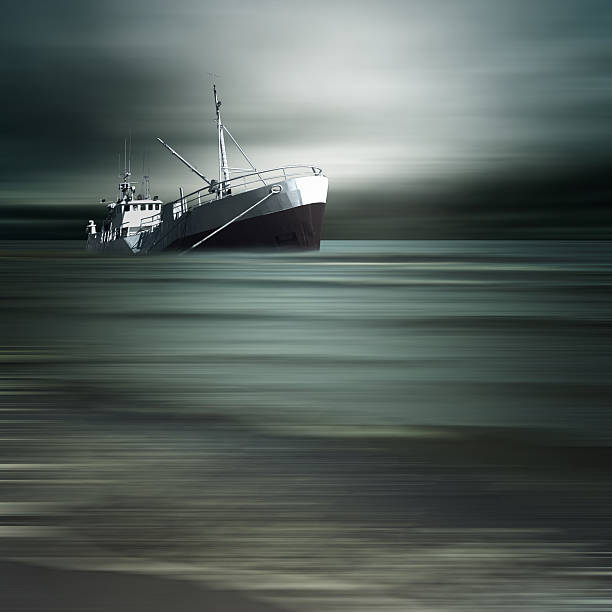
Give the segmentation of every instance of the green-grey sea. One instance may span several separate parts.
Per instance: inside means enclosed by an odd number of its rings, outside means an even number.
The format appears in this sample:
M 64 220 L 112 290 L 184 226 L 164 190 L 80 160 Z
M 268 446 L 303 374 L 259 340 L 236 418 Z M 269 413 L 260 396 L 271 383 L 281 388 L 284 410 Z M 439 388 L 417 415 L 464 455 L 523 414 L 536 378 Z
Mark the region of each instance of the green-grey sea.
M 125 258 L 86 255 L 81 242 L 0 242 L 0 557 L 74 568 L 101 568 L 169 575 L 246 592 L 252 597 L 295 611 L 602 610 L 612 607 L 610 505 L 612 501 L 612 245 L 604 241 L 323 241 L 320 252 L 208 252 Z

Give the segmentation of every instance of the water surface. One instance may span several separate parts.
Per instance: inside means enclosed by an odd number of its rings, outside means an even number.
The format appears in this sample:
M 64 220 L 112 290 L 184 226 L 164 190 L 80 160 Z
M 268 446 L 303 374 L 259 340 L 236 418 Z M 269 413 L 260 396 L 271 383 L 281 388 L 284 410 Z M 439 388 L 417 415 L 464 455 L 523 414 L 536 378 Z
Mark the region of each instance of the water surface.
M 90 566 L 171 574 L 243 591 L 294 610 L 606 609 L 612 597 L 603 579 L 609 572 L 610 441 L 612 432 L 610 367 L 612 349 L 610 315 L 612 247 L 606 242 L 333 242 L 323 242 L 320 253 L 204 253 L 127 259 L 86 256 L 78 243 L 1 243 L 0 248 L 2 364 L 0 406 L 0 542 L 5 556 L 73 567 Z

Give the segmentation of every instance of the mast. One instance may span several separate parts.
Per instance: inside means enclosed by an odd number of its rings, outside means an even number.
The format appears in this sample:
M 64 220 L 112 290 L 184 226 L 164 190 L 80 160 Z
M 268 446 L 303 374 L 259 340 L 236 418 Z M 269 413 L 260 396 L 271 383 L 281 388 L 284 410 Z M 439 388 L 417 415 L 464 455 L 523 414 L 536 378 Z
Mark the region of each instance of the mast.
M 128 143 L 127 139 L 124 139 L 124 169 L 122 181 L 119 186 L 119 190 L 120 194 L 119 201 L 130 201 L 133 197 L 133 193 L 136 189 L 132 187 L 130 180 L 131 174 L 131 131 L 130 133 L 130 153 L 128 158 Z
M 144 192 L 145 190 L 144 197 L 146 200 L 150 199 L 150 176 L 147 174 L 145 174 L 145 160 L 146 154 L 143 154 L 142 173 L 143 182 L 144 186 Z M 148 173 L 148 167 L 147 170 Z
M 229 181 L 230 175 L 227 159 L 224 137 L 224 127 L 222 123 L 220 111 L 221 102 L 218 98 L 217 93 L 216 86 L 213 82 L 213 89 L 215 102 L 218 139 L 219 169 L 219 183 Z M 218 193 L 219 198 L 223 197 L 223 193 L 228 189 L 227 183 L 224 183 Z

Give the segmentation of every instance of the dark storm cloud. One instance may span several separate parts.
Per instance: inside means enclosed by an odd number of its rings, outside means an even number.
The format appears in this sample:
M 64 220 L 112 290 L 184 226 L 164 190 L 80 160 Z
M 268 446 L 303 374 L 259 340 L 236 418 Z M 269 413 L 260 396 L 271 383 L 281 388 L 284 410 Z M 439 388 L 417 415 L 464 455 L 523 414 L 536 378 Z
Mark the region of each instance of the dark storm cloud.
M 331 179 L 328 218 L 331 236 L 416 234 L 419 227 L 436 228 L 444 235 L 478 227 L 482 235 L 505 232 L 511 226 L 530 234 L 560 226 L 582 228 L 596 181 L 599 200 L 610 200 L 610 188 L 599 181 L 612 157 L 611 8 L 609 2 L 568 0 L 534 2 L 481 0 L 371 3 L 231 2 L 222 3 L 181 0 L 171 5 L 160 0 L 98 3 L 89 0 L 54 3 L 27 1 L 4 8 L 1 34 L 0 76 L 3 94 L 0 118 L 2 133 L 0 205 L 12 228 L 27 218 L 34 229 L 42 208 L 67 203 L 81 216 L 81 206 L 113 193 L 118 153 L 129 130 L 134 140 L 134 168 L 140 171 L 143 151 L 147 151 L 155 190 L 166 199 L 173 197 L 178 183 L 195 188 L 193 181 L 153 140 L 161 135 L 204 170 L 215 167 L 215 141 L 208 71 L 219 72 L 227 123 L 259 166 L 304 162 L 321 164 Z M 587 216 L 601 225 L 599 213 Z M 370 203 L 373 184 L 377 202 Z
M 609 165 L 579 165 L 569 163 L 550 168 L 529 168 L 520 173 L 516 171 L 473 175 L 447 182 L 415 184 L 403 183 L 385 193 L 384 216 L 379 215 L 380 201 L 375 192 L 341 192 L 334 194 L 335 207 L 330 207 L 326 214 L 326 236 L 332 238 L 343 237 L 345 225 L 344 209 L 352 212 L 351 222 L 352 236 L 356 238 L 373 239 L 382 236 L 393 239 L 609 239 L 612 234 L 612 206 L 610 206 Z

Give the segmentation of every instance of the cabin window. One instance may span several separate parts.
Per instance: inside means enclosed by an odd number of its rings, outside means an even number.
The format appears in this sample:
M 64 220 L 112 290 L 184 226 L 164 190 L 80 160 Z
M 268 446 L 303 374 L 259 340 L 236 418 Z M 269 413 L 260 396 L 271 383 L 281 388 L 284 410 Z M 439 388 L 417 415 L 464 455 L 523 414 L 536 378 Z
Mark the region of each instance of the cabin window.
M 140 206 L 140 210 L 146 210 L 146 206 L 145 204 L 141 204 Z
M 153 204 L 149 204 L 148 207 L 149 210 L 153 210 Z
M 124 212 L 128 212 L 130 209 L 130 205 L 128 204 L 129 205 L 124 205 Z
M 122 237 L 126 237 L 128 234 L 128 229 L 127 227 L 123 227 L 122 229 L 121 227 L 121 235 Z
M 160 208 L 160 204 L 155 204 L 155 210 L 159 210 Z

